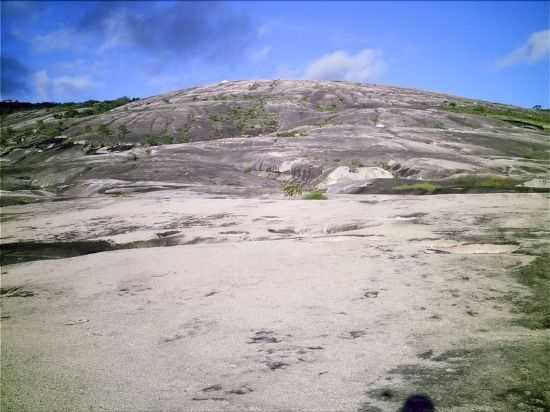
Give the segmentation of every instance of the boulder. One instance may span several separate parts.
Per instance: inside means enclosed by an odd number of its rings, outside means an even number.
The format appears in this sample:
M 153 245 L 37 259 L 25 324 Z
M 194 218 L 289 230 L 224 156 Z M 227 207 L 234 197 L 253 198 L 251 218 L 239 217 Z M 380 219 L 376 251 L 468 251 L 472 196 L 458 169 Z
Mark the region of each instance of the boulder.
M 531 188 L 544 189 L 550 189 L 550 177 L 539 177 L 532 179 L 525 182 L 520 186 Z
M 372 183 L 377 179 L 392 179 L 394 176 L 388 171 L 378 167 L 360 167 L 352 171 L 348 166 L 340 166 L 335 169 L 328 175 L 324 181 L 317 185 L 317 188 L 321 190 L 326 190 L 330 193 L 356 193 L 366 186 Z

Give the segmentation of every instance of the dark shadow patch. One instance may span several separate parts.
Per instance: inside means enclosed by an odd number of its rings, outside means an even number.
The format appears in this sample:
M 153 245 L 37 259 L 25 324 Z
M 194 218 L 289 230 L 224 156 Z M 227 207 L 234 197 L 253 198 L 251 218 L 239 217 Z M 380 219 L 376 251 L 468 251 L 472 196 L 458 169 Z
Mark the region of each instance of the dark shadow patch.
M 353 330 L 351 331 L 350 331 L 341 336 L 340 337 L 340 338 L 345 339 L 351 339 L 351 340 L 359 338 L 365 335 L 366 335 L 366 331 L 360 330 Z
M 34 296 L 34 292 L 20 287 L 14 287 L 10 288 L 0 288 L 0 297 L 6 297 L 4 298 L 13 297 L 30 297 Z
M 204 388 L 200 391 L 205 392 L 220 391 L 222 390 L 222 386 L 219 384 L 214 384 L 216 385 L 212 385 Z
M 253 392 L 253 389 L 246 385 L 242 385 L 244 386 L 227 391 L 226 393 L 230 394 L 243 395 Z
M 160 238 L 165 238 L 171 236 L 176 235 L 181 232 L 180 231 L 175 230 L 169 231 L 168 231 L 155 234 Z
M 423 359 L 430 359 L 432 357 L 433 353 L 433 351 L 431 350 L 427 350 L 429 351 L 423 352 L 417 355 L 418 358 Z
M 256 331 L 255 335 L 250 338 L 247 343 L 249 344 L 270 343 L 277 343 L 281 341 L 273 335 L 273 331 L 267 330 L 262 330 L 257 332 Z
M 161 339 L 161 343 L 169 343 L 174 342 L 183 338 L 184 336 L 180 334 L 177 334 L 170 337 L 163 338 Z
M 266 365 L 270 370 L 274 371 L 275 370 L 287 368 L 286 367 L 290 365 L 286 363 L 281 361 L 268 361 L 267 363 L 266 361 Z
M 279 228 L 281 229 L 275 228 L 268 228 L 268 232 L 278 234 L 296 234 L 296 232 L 294 228 L 290 228 L 290 227 L 288 228 Z
M 423 217 L 428 215 L 428 213 L 422 212 L 417 212 L 408 214 L 402 215 L 398 215 L 393 217 L 399 218 L 408 219 Z
M 181 244 L 180 236 L 170 236 L 155 239 L 117 244 L 104 240 L 61 241 L 47 242 L 20 242 L 8 243 L 0 245 L 0 264 L 5 265 L 40 260 L 67 258 L 96 253 L 108 251 L 131 249 L 137 248 L 166 247 Z M 206 240 L 206 238 L 197 238 L 184 244 L 191 244 Z

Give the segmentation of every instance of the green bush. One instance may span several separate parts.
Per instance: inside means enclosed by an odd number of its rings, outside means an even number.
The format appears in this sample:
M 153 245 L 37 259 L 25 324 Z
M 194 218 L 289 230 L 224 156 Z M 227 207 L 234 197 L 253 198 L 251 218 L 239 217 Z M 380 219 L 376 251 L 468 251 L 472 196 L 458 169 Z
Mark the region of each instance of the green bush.
M 291 198 L 297 196 L 301 196 L 303 192 L 303 187 L 300 183 L 296 182 L 286 182 L 282 187 L 283 192 L 289 197 Z
M 167 144 L 172 144 L 173 140 L 172 136 L 166 135 L 162 136 L 148 136 L 145 140 L 146 144 L 153 146 L 155 146 Z
M 484 176 L 469 175 L 457 177 L 452 179 L 452 183 L 463 188 L 468 189 L 474 189 L 478 188 L 483 189 L 512 189 L 518 185 L 521 181 L 510 177 L 498 176 Z
M 433 193 L 437 191 L 440 187 L 434 184 L 426 182 L 420 182 L 422 183 L 405 184 L 393 187 L 394 190 L 399 191 L 410 191 L 426 193 Z
M 314 192 L 309 192 L 304 194 L 303 199 L 306 200 L 327 200 L 327 196 L 323 193 L 319 191 L 312 191 Z

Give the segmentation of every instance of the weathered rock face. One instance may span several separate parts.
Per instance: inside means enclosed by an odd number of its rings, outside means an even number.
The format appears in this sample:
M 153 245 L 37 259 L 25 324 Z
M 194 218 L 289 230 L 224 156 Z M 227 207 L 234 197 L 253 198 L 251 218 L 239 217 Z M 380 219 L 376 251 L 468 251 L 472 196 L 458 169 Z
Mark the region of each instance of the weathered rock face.
M 357 171 L 345 172 L 332 186 L 334 191 L 352 192 L 374 178 L 442 179 L 459 173 L 485 173 L 523 177 L 527 180 L 543 177 L 548 172 L 548 162 L 525 153 L 545 154 L 549 149 L 548 135 L 544 131 L 528 129 L 497 119 L 442 110 L 445 102 L 470 102 L 466 100 L 439 94 L 384 86 L 325 81 L 276 81 L 237 81 L 179 91 L 130 103 L 100 115 L 67 120 L 66 138 L 38 144 L 30 142 L 6 149 L 1 157 L 3 169 L 3 187 L 8 190 L 43 190 L 70 195 L 101 193 L 124 186 L 128 190 L 157 190 L 173 185 L 210 193 L 258 194 L 277 191 L 283 181 L 296 180 L 312 187 L 330 188 L 326 182 L 350 167 Z M 29 128 L 38 119 L 54 121 L 46 110 L 11 116 L 6 119 L 11 128 Z M 101 137 L 97 131 L 99 125 L 106 125 L 112 132 L 111 138 Z M 164 143 L 177 143 L 151 147 L 143 144 L 160 140 Z M 129 132 L 123 137 L 117 135 L 117 131 L 122 124 Z

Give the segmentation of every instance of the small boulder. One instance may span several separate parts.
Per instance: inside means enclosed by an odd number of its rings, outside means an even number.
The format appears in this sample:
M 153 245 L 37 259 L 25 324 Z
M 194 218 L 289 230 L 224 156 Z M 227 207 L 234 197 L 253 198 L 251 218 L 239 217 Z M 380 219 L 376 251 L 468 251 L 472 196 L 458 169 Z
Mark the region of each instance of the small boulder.
M 360 167 L 352 171 L 349 167 L 341 166 L 335 169 L 328 175 L 324 181 L 317 186 L 318 189 L 322 190 L 326 189 L 329 193 L 355 193 L 364 187 L 372 183 L 377 179 L 392 179 L 394 176 L 388 171 L 378 167 Z
M 531 188 L 546 189 L 550 189 L 550 178 L 546 177 L 538 177 L 525 182 L 520 186 Z

